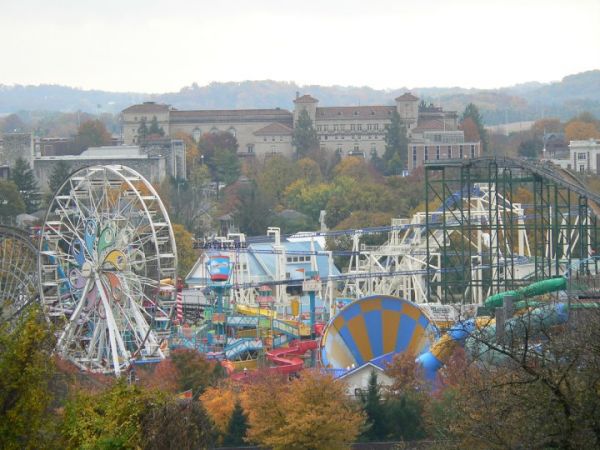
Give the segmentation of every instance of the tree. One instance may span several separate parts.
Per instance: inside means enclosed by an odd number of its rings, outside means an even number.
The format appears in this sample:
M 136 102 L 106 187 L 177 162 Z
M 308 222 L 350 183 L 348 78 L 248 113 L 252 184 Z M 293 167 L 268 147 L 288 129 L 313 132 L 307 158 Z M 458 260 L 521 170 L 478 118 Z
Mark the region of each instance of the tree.
M 343 159 L 333 170 L 334 177 L 345 176 L 353 178 L 357 183 L 370 182 L 375 180 L 375 174 L 373 173 L 371 168 L 364 158 L 355 156 L 351 156 Z
M 231 133 L 219 131 L 219 132 L 204 133 L 198 143 L 198 148 L 200 152 L 204 157 L 204 162 L 209 167 L 211 174 L 213 180 L 222 183 L 229 184 L 237 180 L 240 174 L 240 166 L 239 157 L 237 156 L 238 144 L 237 140 Z
M 65 193 L 63 192 L 57 192 L 67 178 L 69 177 L 72 171 L 70 166 L 66 161 L 60 160 L 54 164 L 48 180 L 49 190 L 52 195 L 56 194 Z
M 312 220 L 317 221 L 319 218 L 321 210 L 325 210 L 333 192 L 334 184 L 322 183 L 311 184 L 304 179 L 298 179 L 285 188 L 284 195 L 284 203 L 289 207 L 309 216 Z
M 187 450 L 213 448 L 215 441 L 215 433 L 207 413 L 200 402 L 192 401 L 176 401 L 172 400 L 150 408 L 142 417 L 142 427 L 143 433 L 140 447 L 149 450 L 177 449 Z
M 138 138 L 138 142 L 142 142 L 146 140 L 147 136 L 149 135 L 149 131 L 146 118 L 142 117 L 140 124 L 137 131 Z
M 30 167 L 29 163 L 23 158 L 19 157 L 16 161 L 13 169 L 11 172 L 11 178 L 17 187 L 23 199 L 26 213 L 31 213 L 37 211 L 40 205 L 40 196 L 39 187 L 34 175 L 33 171 Z
M 232 414 L 227 427 L 227 431 L 223 439 L 223 446 L 243 446 L 245 437 L 248 429 L 248 420 L 239 400 L 235 404 Z
M 238 189 L 238 202 L 234 216 L 235 222 L 239 227 L 240 230 L 248 235 L 256 235 L 263 234 L 269 225 L 271 213 L 268 202 L 261 190 L 254 185 Z
M 300 113 L 294 128 L 292 139 L 292 143 L 296 151 L 296 155 L 298 159 L 304 157 L 312 150 L 319 147 L 319 141 L 317 133 L 314 128 L 313 123 L 306 109 L 303 109 Z
M 181 131 L 177 131 L 172 134 L 172 138 L 177 139 L 183 140 L 185 144 L 186 154 L 186 170 L 188 178 L 190 177 L 192 173 L 196 168 L 196 166 L 200 165 L 199 152 L 197 144 L 194 140 L 190 135 L 186 133 Z
M 161 407 L 166 404 L 166 397 L 158 391 L 147 391 L 135 385 L 130 385 L 122 378 L 115 383 L 110 389 L 96 393 L 90 393 L 86 391 L 80 391 L 66 404 L 65 408 L 62 434 L 67 448 L 141 448 L 146 436 L 143 425 L 145 417 L 152 414 L 152 409 Z
M 389 126 L 387 128 L 385 138 L 385 151 L 382 158 L 385 166 L 385 173 L 388 175 L 397 175 L 401 173 L 402 169 L 407 167 L 408 155 L 408 140 L 406 128 L 397 111 L 394 109 Z
M 517 448 L 559 448 L 563 449 L 596 448 L 600 445 L 600 392 L 597 387 L 600 380 L 599 313 L 597 308 L 571 299 L 569 310 L 569 324 L 558 326 L 557 318 L 566 313 L 566 306 L 548 305 L 515 316 L 508 321 L 502 336 L 496 335 L 493 321 L 470 333 L 465 346 L 470 364 L 447 365 L 441 375 L 444 389 L 452 398 L 453 417 L 446 418 L 442 433 L 456 440 L 462 448 L 484 449 Z
M 178 261 L 178 271 L 181 276 L 186 276 L 189 271 L 195 263 L 198 256 L 193 246 L 193 235 L 182 225 L 175 223 L 172 226 L 177 247 Z
M 156 116 L 153 116 L 152 120 L 151 121 L 150 126 L 148 129 L 148 135 L 156 135 L 161 136 L 161 137 L 165 135 L 163 128 L 159 126 L 158 121 Z
M 89 120 L 84 122 L 79 126 L 76 138 L 79 147 L 83 150 L 92 147 L 108 145 L 111 143 L 111 136 L 102 121 L 96 119 L 94 120 Z
M 5 449 L 38 448 L 51 448 L 53 444 L 49 440 L 49 433 L 53 424 L 49 413 L 52 397 L 49 384 L 55 370 L 52 354 L 56 338 L 39 308 L 33 306 L 26 309 L 14 328 L 10 329 L 7 322 L 0 323 L 0 447 Z
M 567 141 L 576 140 L 580 140 L 595 139 L 600 138 L 600 132 L 598 126 L 594 123 L 586 122 L 578 120 L 574 120 L 567 123 L 565 127 L 565 136 Z
M 486 154 L 488 149 L 488 145 L 487 132 L 484 125 L 482 117 L 476 105 L 470 102 L 466 107 L 462 115 L 461 120 L 462 125 L 468 117 L 473 121 L 476 126 L 479 135 L 481 140 L 482 153 Z
M 5 133 L 18 132 L 22 132 L 26 130 L 26 126 L 22 119 L 16 114 L 10 114 L 6 116 L 2 122 L 2 132 Z
M 365 414 L 368 427 L 362 435 L 369 441 L 385 440 L 387 433 L 384 412 L 378 379 L 376 372 L 373 370 L 370 375 L 366 394 L 362 395 L 361 399 L 363 406 L 363 410 Z
M 13 217 L 25 212 L 25 204 L 19 191 L 15 183 L 10 180 L 0 180 L 0 217 Z
M 178 377 L 179 389 L 182 391 L 192 390 L 195 396 L 201 395 L 205 389 L 222 377 L 222 373 L 219 369 L 220 365 L 217 363 L 207 361 L 205 357 L 195 350 L 183 349 L 179 349 L 171 352 L 171 359 L 177 371 Z
M 537 158 L 542 150 L 543 148 L 543 142 L 538 139 L 529 139 L 520 143 L 518 150 L 518 154 L 523 157 L 530 158 Z
M 227 433 L 230 422 L 238 400 L 237 395 L 231 387 L 232 386 L 224 385 L 226 386 L 208 387 L 199 398 L 219 433 L 223 436 Z
M 249 386 L 243 394 L 242 403 L 244 410 L 248 412 L 248 439 L 262 446 L 270 447 L 275 450 L 284 449 L 343 449 L 356 439 L 365 417 L 347 397 L 344 383 L 320 372 L 304 370 L 299 378 L 285 384 L 280 378 L 270 376 L 256 382 Z
M 282 155 L 275 155 L 265 161 L 264 167 L 257 180 L 258 185 L 262 192 L 269 196 L 274 204 L 280 204 L 283 200 L 285 188 L 301 176 L 295 163 Z

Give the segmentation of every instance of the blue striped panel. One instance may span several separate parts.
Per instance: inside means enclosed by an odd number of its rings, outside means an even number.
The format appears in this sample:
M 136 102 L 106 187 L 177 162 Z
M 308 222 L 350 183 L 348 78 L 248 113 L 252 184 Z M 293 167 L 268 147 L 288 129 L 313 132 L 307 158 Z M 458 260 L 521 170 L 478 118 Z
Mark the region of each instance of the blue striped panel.
M 416 321 L 410 317 L 406 315 L 402 315 L 400 321 L 398 333 L 395 350 L 397 352 L 402 352 L 407 349 L 411 341 L 414 332 L 416 327 Z
M 355 342 L 354 338 L 346 326 L 343 326 L 339 331 L 340 335 L 356 361 L 357 365 L 361 365 L 365 362 L 361 356 L 360 352 Z
M 376 310 L 374 311 L 370 311 L 364 314 L 364 317 L 367 329 L 367 332 L 369 339 L 372 352 L 373 355 L 378 356 L 383 354 L 383 344 L 382 321 L 382 310 Z

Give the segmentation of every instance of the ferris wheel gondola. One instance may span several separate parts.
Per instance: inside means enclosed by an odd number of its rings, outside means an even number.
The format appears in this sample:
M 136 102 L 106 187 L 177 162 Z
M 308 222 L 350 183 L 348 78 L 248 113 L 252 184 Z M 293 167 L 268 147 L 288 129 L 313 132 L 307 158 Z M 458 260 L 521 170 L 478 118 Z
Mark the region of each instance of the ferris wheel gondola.
M 82 369 L 95 372 L 120 374 L 133 360 L 162 358 L 161 341 L 168 333 L 176 288 L 160 280 L 176 279 L 177 254 L 173 231 L 166 210 L 154 188 L 145 178 L 131 168 L 119 165 L 86 167 L 72 174 L 64 183 L 51 201 L 41 233 L 39 272 L 42 288 L 42 298 L 46 314 L 60 329 L 57 347 L 59 353 Z

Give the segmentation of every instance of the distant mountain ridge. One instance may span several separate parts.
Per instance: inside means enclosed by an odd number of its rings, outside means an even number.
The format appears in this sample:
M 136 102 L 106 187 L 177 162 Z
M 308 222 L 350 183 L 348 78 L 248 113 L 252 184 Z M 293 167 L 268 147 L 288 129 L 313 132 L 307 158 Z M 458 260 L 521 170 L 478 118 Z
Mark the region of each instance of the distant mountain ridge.
M 331 106 L 336 105 L 343 106 L 377 104 L 393 104 L 393 99 L 409 89 L 378 90 L 368 87 L 353 87 L 308 85 L 302 86 L 292 82 L 263 81 L 215 82 L 205 86 L 194 84 L 183 88 L 178 92 L 158 94 L 109 92 L 98 90 L 87 90 L 57 85 L 21 86 L 0 85 L 0 113 L 4 114 L 21 111 L 55 111 L 72 112 L 78 110 L 97 114 L 106 112 L 114 114 L 133 104 L 151 100 L 169 104 L 180 109 L 204 109 L 281 108 L 292 109 L 296 92 L 309 93 L 320 100 L 320 105 Z M 543 117 L 558 117 L 565 120 L 585 110 L 600 118 L 600 70 L 593 70 L 564 77 L 561 81 L 550 83 L 528 82 L 509 87 L 487 90 L 480 89 L 423 87 L 409 90 L 423 99 L 440 104 L 447 109 L 461 112 L 468 103 L 474 102 L 480 109 L 487 124 L 494 124 L 524 120 L 533 120 Z

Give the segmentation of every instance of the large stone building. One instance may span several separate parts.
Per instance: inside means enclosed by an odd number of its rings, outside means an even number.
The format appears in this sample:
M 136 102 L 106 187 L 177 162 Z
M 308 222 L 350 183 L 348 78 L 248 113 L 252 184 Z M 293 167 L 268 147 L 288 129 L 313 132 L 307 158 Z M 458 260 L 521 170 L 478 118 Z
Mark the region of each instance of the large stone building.
M 220 131 L 228 132 L 235 136 L 239 144 L 238 154 L 246 156 L 263 157 L 274 154 L 293 156 L 292 138 L 294 126 L 302 110 L 306 110 L 313 123 L 319 138 L 321 148 L 342 155 L 382 156 L 385 150 L 385 133 L 393 114 L 396 110 L 406 126 L 410 142 L 408 160 L 409 171 L 419 166 L 427 159 L 459 158 L 480 156 L 480 142 L 465 142 L 463 130 L 459 130 L 457 112 L 445 111 L 440 107 L 420 103 L 417 97 L 408 92 L 396 98 L 393 105 L 320 107 L 317 99 L 309 95 L 295 96 L 293 112 L 282 109 L 212 110 L 180 111 L 168 105 L 148 102 L 126 108 L 122 113 L 122 136 L 125 144 L 135 144 L 139 141 L 138 130 L 142 122 L 150 123 L 155 118 L 167 135 L 183 131 L 198 141 L 204 133 Z

